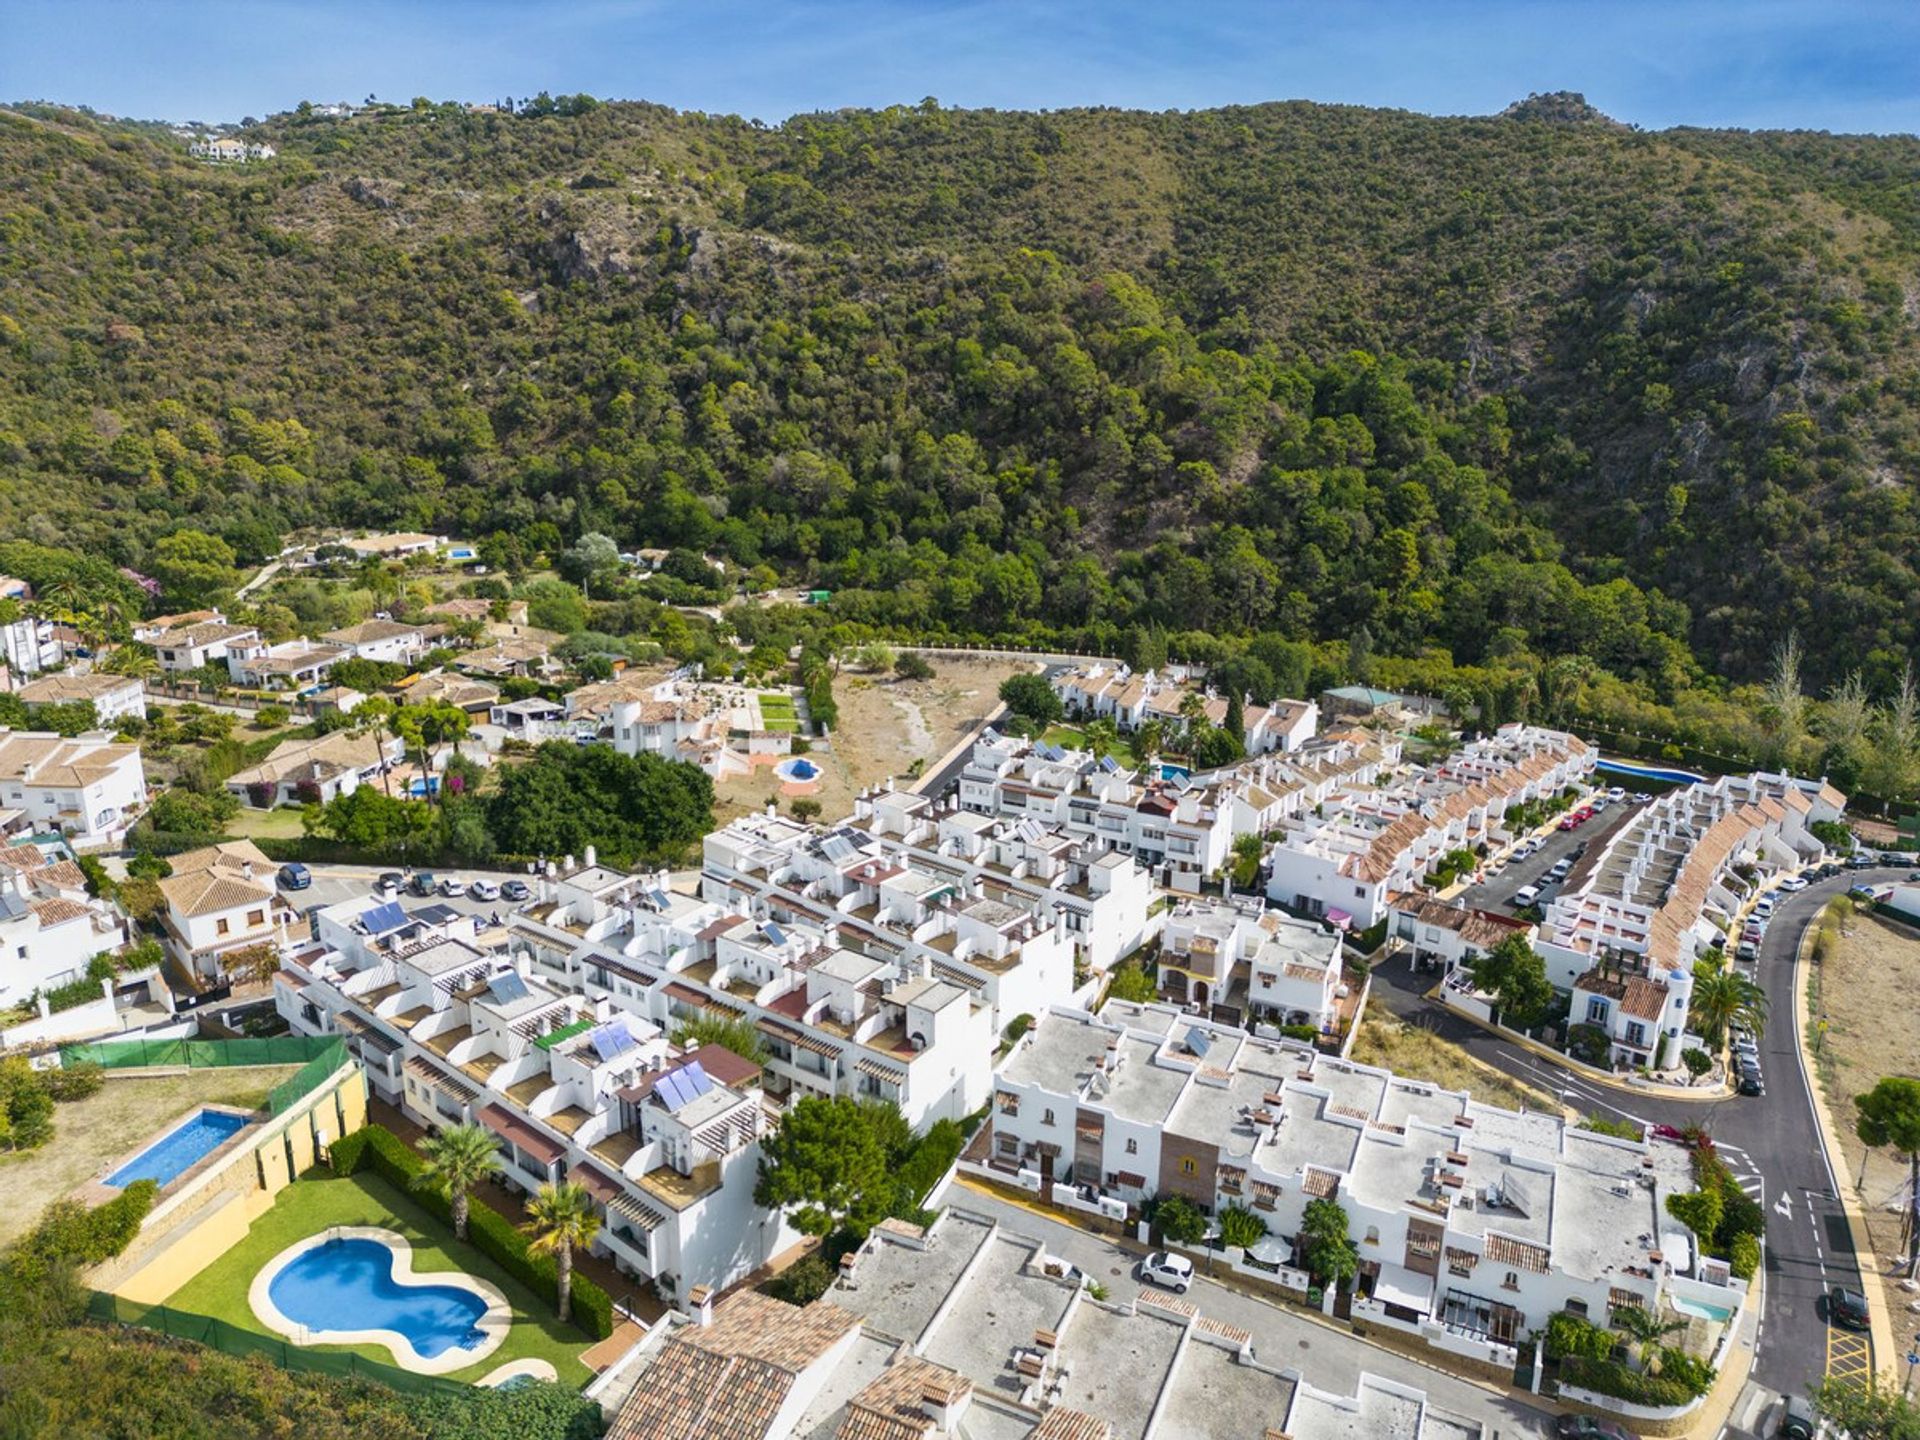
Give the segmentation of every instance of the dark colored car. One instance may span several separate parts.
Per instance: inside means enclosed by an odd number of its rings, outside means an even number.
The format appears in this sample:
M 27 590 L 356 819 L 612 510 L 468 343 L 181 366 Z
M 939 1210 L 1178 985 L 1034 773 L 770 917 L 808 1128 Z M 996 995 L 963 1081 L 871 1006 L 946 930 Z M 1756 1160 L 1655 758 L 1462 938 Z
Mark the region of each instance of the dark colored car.
M 1739 1074 L 1737 1082 L 1737 1091 L 1740 1095 L 1750 1097 L 1760 1097 L 1765 1095 L 1763 1079 L 1758 1071 L 1743 1071 Z
M 501 897 L 509 902 L 520 903 L 529 899 L 531 891 L 525 882 L 517 879 L 511 879 L 502 883 L 500 887 Z
M 310 888 L 312 881 L 311 873 L 305 865 L 297 862 L 292 862 L 280 868 L 277 877 L 279 886 L 284 889 L 296 891 Z
M 1556 1421 L 1555 1434 L 1561 1440 L 1636 1440 L 1630 1431 L 1613 1421 L 1584 1415 L 1565 1415 Z
M 1787 1397 L 1781 1423 L 1778 1433 L 1785 1440 L 1814 1440 L 1818 1432 L 1817 1418 L 1810 1402 L 1800 1397 Z
M 381 896 L 390 896 L 399 894 L 405 884 L 405 878 L 401 872 L 383 872 L 377 879 L 375 889 Z
M 432 874 L 425 872 L 417 872 L 406 886 L 411 895 L 422 898 L 432 897 L 436 893 L 437 881 Z
M 1869 1311 L 1865 1297 L 1861 1292 L 1841 1287 L 1835 1287 L 1828 1294 L 1828 1319 L 1830 1323 L 1854 1330 L 1867 1330 L 1870 1325 Z

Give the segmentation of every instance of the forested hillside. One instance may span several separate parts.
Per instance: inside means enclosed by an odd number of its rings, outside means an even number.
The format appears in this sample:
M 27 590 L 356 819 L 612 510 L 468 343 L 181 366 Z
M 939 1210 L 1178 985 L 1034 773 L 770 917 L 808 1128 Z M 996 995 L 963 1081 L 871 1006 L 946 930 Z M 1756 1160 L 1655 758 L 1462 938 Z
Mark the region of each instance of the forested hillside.
M 151 571 L 159 538 L 183 527 L 224 537 L 242 562 L 271 553 L 292 528 L 326 522 L 430 528 L 485 539 L 503 563 L 599 530 L 626 544 L 699 549 L 835 590 L 837 617 L 901 634 L 1046 637 L 1112 649 L 1143 628 L 1342 641 L 1363 632 L 1376 652 L 1474 665 L 1578 655 L 1662 705 L 1712 681 L 1760 679 L 1781 636 L 1797 628 L 1818 691 L 1856 670 L 1884 693 L 1915 640 L 1920 388 L 1914 317 L 1920 147 L 1913 140 L 1630 131 L 1561 98 L 1474 120 L 1290 103 L 1185 114 L 952 112 L 933 105 L 804 117 L 775 128 L 627 103 L 481 115 L 444 105 L 335 121 L 290 113 L 249 133 L 279 146 L 277 161 L 227 170 L 197 164 L 168 133 L 35 106 L 0 112 L 0 531 Z

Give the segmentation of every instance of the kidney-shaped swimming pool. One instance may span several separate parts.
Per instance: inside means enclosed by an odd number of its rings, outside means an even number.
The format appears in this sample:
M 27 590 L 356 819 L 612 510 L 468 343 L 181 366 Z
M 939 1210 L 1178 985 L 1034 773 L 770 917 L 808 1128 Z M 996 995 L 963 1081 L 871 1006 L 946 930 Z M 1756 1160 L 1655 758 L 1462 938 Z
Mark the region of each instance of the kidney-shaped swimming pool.
M 252 1296 L 256 1313 L 274 1329 L 304 1344 L 378 1343 L 386 1345 L 406 1369 L 442 1371 L 474 1363 L 499 1344 L 499 1335 L 483 1324 L 496 1309 L 504 1326 L 506 1303 L 494 1288 L 461 1273 L 413 1274 L 409 1247 L 401 1236 L 362 1230 L 317 1239 L 284 1253 L 261 1273 Z

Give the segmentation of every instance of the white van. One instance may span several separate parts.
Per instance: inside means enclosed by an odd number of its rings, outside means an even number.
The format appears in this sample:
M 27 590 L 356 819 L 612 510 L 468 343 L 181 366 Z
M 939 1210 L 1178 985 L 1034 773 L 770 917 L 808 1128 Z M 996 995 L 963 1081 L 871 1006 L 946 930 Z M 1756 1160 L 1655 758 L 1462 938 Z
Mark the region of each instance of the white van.
M 1512 897 L 1513 906 L 1520 907 L 1531 905 L 1538 900 L 1540 893 L 1540 887 L 1536 885 L 1526 885 L 1517 890 Z

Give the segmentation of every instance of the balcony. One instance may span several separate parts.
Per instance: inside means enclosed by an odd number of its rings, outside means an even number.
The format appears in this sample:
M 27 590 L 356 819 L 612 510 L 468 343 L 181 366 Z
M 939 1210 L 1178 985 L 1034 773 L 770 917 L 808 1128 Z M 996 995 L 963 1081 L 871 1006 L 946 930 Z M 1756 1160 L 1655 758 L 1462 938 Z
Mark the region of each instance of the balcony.
M 443 1058 L 448 1058 L 455 1047 L 462 1042 L 472 1038 L 473 1032 L 469 1026 L 462 1024 L 425 1036 L 415 1036 L 419 1043 Z
M 692 1175 L 684 1175 L 668 1166 L 659 1166 L 636 1179 L 641 1188 L 680 1210 L 719 1189 L 721 1185 L 721 1167 L 719 1161 L 708 1161 L 696 1166 Z
M 642 1148 L 642 1140 L 630 1131 L 616 1130 L 589 1147 L 589 1153 L 623 1171 L 628 1160 Z
M 535 1099 L 553 1086 L 551 1076 L 543 1071 L 508 1087 L 505 1094 L 517 1106 L 524 1111 L 531 1113 L 531 1107 Z
M 558 1110 L 537 1117 L 554 1129 L 570 1137 L 574 1136 L 582 1127 L 595 1118 L 593 1113 L 572 1104 Z

